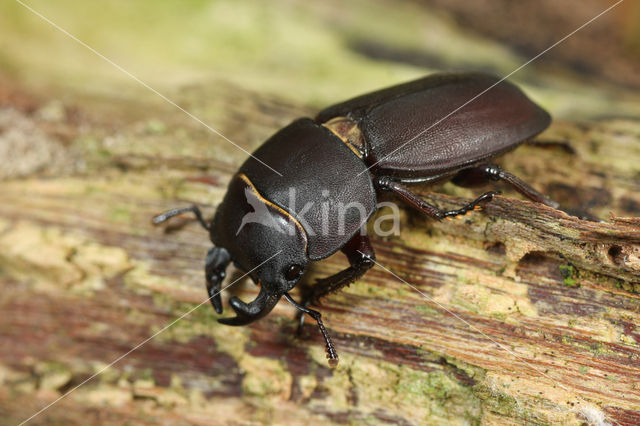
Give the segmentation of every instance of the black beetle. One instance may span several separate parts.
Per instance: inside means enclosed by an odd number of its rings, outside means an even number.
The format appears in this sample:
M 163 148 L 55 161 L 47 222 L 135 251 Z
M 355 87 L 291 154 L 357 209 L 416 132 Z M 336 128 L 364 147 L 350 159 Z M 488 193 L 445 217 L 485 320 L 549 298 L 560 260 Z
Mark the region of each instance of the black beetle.
M 377 195 L 389 191 L 417 210 L 437 220 L 464 214 L 493 197 L 497 192 L 487 192 L 460 209 L 444 211 L 412 193 L 404 184 L 420 182 L 429 183 L 450 179 L 457 185 L 471 186 L 491 180 L 503 180 L 530 199 L 554 207 L 558 206 L 512 174 L 491 163 L 492 159 L 511 150 L 544 130 L 551 123 L 549 114 L 530 100 L 515 86 L 490 75 L 466 74 L 437 74 L 354 98 L 321 111 L 314 120 L 301 118 L 275 133 L 248 158 L 233 177 L 211 223 L 204 220 L 197 206 L 172 210 L 155 217 L 152 222 L 158 224 L 180 213 L 192 212 L 209 234 L 214 246 L 207 255 L 205 270 L 208 293 L 215 311 L 222 313 L 220 291 L 226 268 L 231 261 L 260 285 L 259 296 L 248 305 L 234 296 L 228 300 L 237 317 L 218 319 L 226 325 L 244 325 L 266 316 L 283 296 L 296 307 L 316 320 L 325 340 L 329 365 L 337 366 L 338 356 L 317 311 L 309 309 L 308 305 L 356 280 L 374 265 L 375 255 L 368 237 L 359 231 L 376 209 Z M 309 262 L 324 259 L 340 249 L 347 256 L 350 266 L 339 273 L 318 281 L 298 304 L 288 293 L 300 280 Z M 310 206 L 300 212 L 295 206 Z M 274 173 L 266 164 L 283 174 Z

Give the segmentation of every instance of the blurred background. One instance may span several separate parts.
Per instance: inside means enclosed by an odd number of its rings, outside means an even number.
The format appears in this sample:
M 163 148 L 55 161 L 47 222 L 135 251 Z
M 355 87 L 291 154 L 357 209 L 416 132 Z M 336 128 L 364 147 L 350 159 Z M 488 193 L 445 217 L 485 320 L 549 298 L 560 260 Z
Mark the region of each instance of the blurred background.
M 210 244 L 200 229 L 188 226 L 180 233 L 166 234 L 147 225 L 151 216 L 178 203 L 198 202 L 210 214 L 224 193 L 227 181 L 247 156 L 148 89 L 155 89 L 250 152 L 290 121 L 352 96 L 440 71 L 477 70 L 505 76 L 616 3 L 604 0 L 405 0 L 149 1 L 8 0 L 0 2 L 0 299 L 0 424 L 20 422 L 203 299 L 202 258 Z M 86 389 L 34 420 L 34 424 L 122 424 L 188 424 L 297 422 L 311 412 L 315 423 L 415 423 L 502 424 L 507 421 L 542 423 L 575 420 L 574 413 L 556 408 L 573 397 L 556 390 L 539 404 L 536 380 L 520 387 L 536 394 L 523 397 L 526 413 L 507 388 L 523 376 L 498 364 L 505 354 L 497 353 L 486 365 L 476 358 L 450 365 L 453 355 L 425 339 L 410 357 L 395 346 L 383 354 L 395 372 L 388 388 L 358 391 L 386 379 L 378 375 L 377 342 L 389 337 L 382 326 L 336 336 L 348 356 L 356 357 L 360 370 L 332 372 L 325 367 L 319 340 L 306 347 L 292 337 L 292 310 L 281 304 L 268 319 L 249 328 L 218 328 L 209 307 L 136 353 Z M 553 151 L 513 157 L 511 168 L 550 194 L 606 217 L 612 210 L 623 216 L 640 216 L 638 122 L 640 115 L 640 1 L 626 0 L 510 77 L 554 116 L 553 138 L 574 139 L 580 155 L 572 158 Z M 618 419 L 633 418 L 640 410 L 615 400 L 609 413 Z M 422 235 L 408 243 L 446 254 L 451 249 Z M 604 379 L 591 387 L 624 396 L 627 384 Z M 362 306 L 377 306 L 373 291 L 361 290 Z M 483 317 L 496 327 L 512 327 L 491 312 Z M 542 310 L 535 327 L 551 327 L 549 316 Z M 319 272 L 336 271 L 342 261 L 331 260 Z M 609 342 L 609 325 L 602 325 L 598 341 Z M 405 398 L 389 398 L 388 389 L 400 389 Z M 243 298 L 250 301 L 256 290 L 245 285 Z M 629 283 L 606 278 L 614 290 Z M 467 190 L 450 189 L 451 195 L 472 196 Z M 506 372 L 490 383 L 483 374 Z M 631 352 L 638 344 L 614 341 Z M 585 294 L 583 303 L 599 303 L 598 298 Z M 633 357 L 620 349 L 621 364 Z M 615 143 L 603 142 L 604 136 L 616 136 Z M 638 306 L 618 304 L 633 313 Z M 497 348 L 485 341 L 487 354 Z M 378 289 L 373 273 L 369 288 Z M 333 314 L 347 316 L 347 307 Z
M 243 2 L 190 0 L 181 3 L 142 1 L 77 2 L 66 0 L 53 3 L 35 0 L 27 3 L 46 17 L 150 85 L 165 91 L 199 84 L 213 91 L 208 96 L 215 97 L 216 82 L 221 80 L 248 90 L 269 93 L 291 102 L 317 108 L 348 96 L 420 76 L 435 70 L 477 69 L 504 76 L 615 3 L 604 0 L 529 1 L 485 0 L 470 3 L 462 0 L 310 2 L 290 0 L 273 2 L 247 1 Z M 640 87 L 640 4 L 626 0 L 513 76 L 514 80 L 526 83 L 556 116 L 587 117 L 602 115 L 638 114 L 637 92 Z M 0 5 L 1 43 L 0 68 L 4 76 L 38 92 L 51 89 L 80 94 L 131 96 L 153 96 L 128 77 L 13 0 Z M 611 111 L 602 111 L 601 101 L 611 102 Z

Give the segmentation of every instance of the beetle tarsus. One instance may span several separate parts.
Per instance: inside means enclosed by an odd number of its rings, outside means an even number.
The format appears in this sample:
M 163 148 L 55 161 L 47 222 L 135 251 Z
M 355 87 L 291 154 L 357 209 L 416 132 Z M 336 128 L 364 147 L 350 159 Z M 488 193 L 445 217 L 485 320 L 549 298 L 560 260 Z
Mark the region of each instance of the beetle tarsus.
M 500 193 L 497 191 L 490 191 L 483 194 L 477 198 L 460 209 L 445 211 L 442 213 L 444 218 L 449 219 L 460 215 L 464 215 L 471 211 L 476 211 L 481 210 L 482 207 L 478 204 L 483 202 L 490 201 L 494 196 Z
M 326 356 L 331 367 L 335 367 L 338 365 L 339 359 L 337 352 L 333 343 L 322 321 L 320 312 L 310 309 L 294 300 L 288 293 L 284 293 L 285 298 L 296 308 L 312 317 L 317 323 L 319 329 L 325 341 L 326 347 Z
M 198 206 L 194 205 L 189 207 L 174 209 L 164 212 L 152 218 L 152 222 L 154 225 L 158 225 L 170 219 L 175 216 L 185 213 L 189 212 L 193 213 L 200 224 L 205 230 L 210 230 L 210 227 L 204 219 L 200 210 Z

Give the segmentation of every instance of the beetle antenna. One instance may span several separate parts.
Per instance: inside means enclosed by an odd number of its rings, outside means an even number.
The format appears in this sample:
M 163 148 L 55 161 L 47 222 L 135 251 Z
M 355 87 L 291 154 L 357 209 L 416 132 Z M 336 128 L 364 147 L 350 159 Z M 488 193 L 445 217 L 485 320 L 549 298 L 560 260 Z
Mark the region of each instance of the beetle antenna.
M 152 218 L 152 222 L 154 225 L 158 225 L 170 219 L 175 216 L 179 215 L 183 213 L 190 212 L 194 214 L 200 225 L 208 231 L 210 230 L 210 226 L 206 223 L 198 206 L 192 205 L 193 206 L 183 208 L 173 209 L 162 213 Z
M 287 300 L 295 307 L 305 313 L 309 315 L 316 320 L 320 331 L 325 341 L 326 347 L 326 354 L 330 367 L 337 367 L 339 360 L 339 358 L 332 341 L 322 321 L 320 312 L 310 309 L 300 304 L 293 300 L 289 294 L 285 292 L 284 295 Z

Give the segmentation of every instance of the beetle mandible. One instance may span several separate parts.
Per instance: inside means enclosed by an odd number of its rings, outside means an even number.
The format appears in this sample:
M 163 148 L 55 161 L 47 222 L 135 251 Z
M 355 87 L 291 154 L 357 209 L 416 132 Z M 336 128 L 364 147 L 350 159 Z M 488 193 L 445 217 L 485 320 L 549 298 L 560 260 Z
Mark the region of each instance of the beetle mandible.
M 192 212 L 207 231 L 213 244 L 206 257 L 205 275 L 208 294 L 216 313 L 222 313 L 220 290 L 227 266 L 231 261 L 261 286 L 257 298 L 248 304 L 235 297 L 228 299 L 237 316 L 217 320 L 226 325 L 246 325 L 267 315 L 283 296 L 297 308 L 315 319 L 326 343 L 327 358 L 331 367 L 338 364 L 338 355 L 317 311 L 307 308 L 311 304 L 356 280 L 375 264 L 375 254 L 369 239 L 359 231 L 376 209 L 377 196 L 383 192 L 391 193 L 413 208 L 436 220 L 462 215 L 491 199 L 496 192 L 486 192 L 460 209 L 445 211 L 414 194 L 405 184 L 449 180 L 458 185 L 471 186 L 491 180 L 503 180 L 529 199 L 557 208 L 557 204 L 512 174 L 493 164 L 492 160 L 542 132 L 550 123 L 550 116 L 514 85 L 490 75 L 475 73 L 438 74 L 357 97 L 322 110 L 315 119 L 301 118 L 275 133 L 246 160 L 230 181 L 227 192 L 211 221 L 206 222 L 197 206 L 171 210 L 153 218 L 153 224 L 159 224 L 178 214 Z M 288 293 L 300 280 L 310 262 L 326 258 L 339 250 L 347 256 L 350 266 L 340 272 L 318 281 L 299 304 Z M 303 215 L 295 206 L 309 206 Z M 281 172 L 282 176 L 267 168 L 265 164 Z

